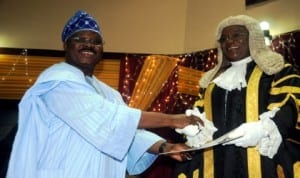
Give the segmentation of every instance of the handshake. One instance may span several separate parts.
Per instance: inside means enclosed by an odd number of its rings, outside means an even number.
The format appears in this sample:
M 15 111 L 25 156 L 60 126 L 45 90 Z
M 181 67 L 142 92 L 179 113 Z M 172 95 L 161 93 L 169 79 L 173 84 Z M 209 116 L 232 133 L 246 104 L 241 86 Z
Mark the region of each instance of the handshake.
M 275 123 L 271 120 L 275 115 L 279 108 L 274 108 L 273 110 L 265 112 L 260 115 L 260 120 L 257 121 L 244 123 L 226 135 L 230 141 L 224 143 L 221 145 L 233 145 L 245 148 L 258 146 L 257 148 L 260 154 L 272 158 L 276 154 L 281 143 L 282 139 L 281 135 Z M 201 119 L 202 123 L 199 122 L 195 125 L 189 125 L 181 129 L 175 129 L 176 132 L 185 135 L 187 140 L 186 145 L 193 147 L 200 147 L 205 144 L 213 140 L 213 134 L 218 130 L 210 120 L 206 119 L 205 113 L 200 113 L 198 109 L 194 108 L 195 109 L 188 109 L 185 114 L 188 116 L 195 116 Z
M 184 134 L 185 135 L 187 140 L 186 145 L 190 146 L 191 147 L 199 147 L 204 144 L 208 142 L 213 140 L 213 135 L 217 130 L 217 129 L 212 122 L 207 119 L 206 118 L 205 113 L 200 113 L 198 109 L 196 108 L 192 109 L 188 109 L 185 114 L 188 116 L 195 116 L 201 119 L 202 123 L 199 122 L 195 125 L 189 125 L 181 129 L 175 129 L 176 132 L 180 134 Z

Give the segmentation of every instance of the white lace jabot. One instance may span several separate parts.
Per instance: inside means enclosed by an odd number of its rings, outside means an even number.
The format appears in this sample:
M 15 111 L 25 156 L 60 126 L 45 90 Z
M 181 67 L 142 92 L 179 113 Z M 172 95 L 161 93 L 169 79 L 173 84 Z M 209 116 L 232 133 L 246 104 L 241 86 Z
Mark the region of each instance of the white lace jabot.
M 234 89 L 242 90 L 240 89 L 247 86 L 246 78 L 245 80 L 245 78 L 247 66 L 247 63 L 251 62 L 253 60 L 251 57 L 247 57 L 247 58 L 235 62 L 231 62 L 232 66 L 231 66 L 225 71 L 212 81 L 213 82 L 218 86 L 226 90 L 230 91 Z

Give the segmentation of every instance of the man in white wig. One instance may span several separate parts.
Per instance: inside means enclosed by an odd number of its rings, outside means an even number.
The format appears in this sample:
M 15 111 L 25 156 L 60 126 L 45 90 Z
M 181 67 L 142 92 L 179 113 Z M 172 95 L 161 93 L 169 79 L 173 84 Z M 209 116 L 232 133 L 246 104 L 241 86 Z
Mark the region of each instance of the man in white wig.
M 178 164 L 176 170 L 175 177 L 196 178 L 200 177 L 211 178 L 260 178 L 293 177 L 299 174 L 299 141 L 297 142 L 295 133 L 299 133 L 297 122 L 300 93 L 300 77 L 290 64 L 286 63 L 281 55 L 274 52 L 265 44 L 263 33 L 257 20 L 245 15 L 227 17 L 218 26 L 216 35 L 218 52 L 218 64 L 200 79 L 200 99 L 195 103 L 194 108 L 186 113 L 201 117 L 205 125 L 197 135 L 190 135 L 183 129 L 177 129 L 178 132 L 186 135 L 188 146 L 200 146 L 206 142 L 230 132 L 228 137 L 234 140 L 208 149 L 197 151 L 192 161 L 187 163 Z

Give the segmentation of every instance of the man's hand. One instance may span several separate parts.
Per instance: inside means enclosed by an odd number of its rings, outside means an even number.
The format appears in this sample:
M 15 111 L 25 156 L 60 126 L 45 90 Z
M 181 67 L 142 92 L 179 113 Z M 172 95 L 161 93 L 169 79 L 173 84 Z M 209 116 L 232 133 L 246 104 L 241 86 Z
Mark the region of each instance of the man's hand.
M 259 143 L 262 138 L 267 136 L 267 132 L 263 129 L 261 122 L 257 121 L 258 122 L 252 122 L 244 123 L 242 124 L 231 133 L 228 136 L 231 138 L 238 138 L 236 139 L 225 143 L 222 145 L 228 145 L 233 144 L 237 146 L 243 147 L 245 148 L 255 146 Z
M 138 127 L 139 128 L 143 129 L 148 128 L 160 128 L 164 127 L 177 128 L 183 128 L 188 125 L 194 125 L 202 122 L 199 117 L 193 116 L 187 116 L 184 114 L 168 114 L 156 112 L 150 112 L 142 111 L 142 113 L 140 121 Z
M 166 145 L 162 153 L 164 152 L 168 152 L 177 151 L 174 153 L 166 154 L 166 156 L 168 156 L 175 160 L 182 162 L 183 161 L 187 161 L 192 160 L 192 156 L 190 152 L 176 152 L 179 151 L 181 151 L 191 148 L 186 145 L 181 143 L 174 144 L 168 143 L 166 143 Z
M 183 161 L 191 160 L 192 158 L 191 154 L 188 152 L 180 152 L 183 151 L 190 148 L 190 147 L 185 144 L 181 143 L 169 143 L 163 140 L 160 140 L 154 144 L 149 148 L 148 152 L 156 154 L 163 154 L 163 155 L 168 156 L 175 160 L 180 161 L 180 162 Z M 169 152 L 176 152 L 174 153 L 167 153 Z M 165 152 L 167 154 L 164 154 Z
M 185 135 L 187 140 L 186 144 L 189 146 L 194 147 L 198 147 L 212 140 L 213 139 L 213 135 L 217 130 L 217 129 L 212 122 L 207 119 L 206 118 L 205 113 L 200 113 L 198 109 L 196 108 L 192 109 L 190 109 L 186 110 L 186 116 L 191 116 L 199 118 L 202 121 L 195 125 L 189 125 L 181 129 L 180 128 L 176 128 L 175 131 L 178 133 L 183 134 Z
M 174 125 L 173 123 L 174 127 L 174 128 L 178 128 L 180 129 L 185 127 L 189 125 L 194 125 L 196 126 L 201 125 L 203 126 L 204 124 L 202 120 L 198 117 L 194 115 L 179 114 L 175 114 L 173 118 L 175 119 L 173 119 Z

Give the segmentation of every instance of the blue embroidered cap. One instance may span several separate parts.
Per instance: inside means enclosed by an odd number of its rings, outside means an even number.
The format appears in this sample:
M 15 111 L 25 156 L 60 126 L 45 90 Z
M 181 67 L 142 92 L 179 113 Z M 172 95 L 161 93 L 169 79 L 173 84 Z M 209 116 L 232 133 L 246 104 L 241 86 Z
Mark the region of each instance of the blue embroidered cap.
M 74 16 L 69 19 L 62 32 L 62 41 L 64 42 L 68 41 L 66 40 L 75 33 L 81 31 L 88 30 L 93 31 L 97 33 L 102 37 L 102 33 L 100 30 L 100 28 L 95 18 L 89 15 L 87 12 L 80 10 L 81 11 L 77 11 Z

